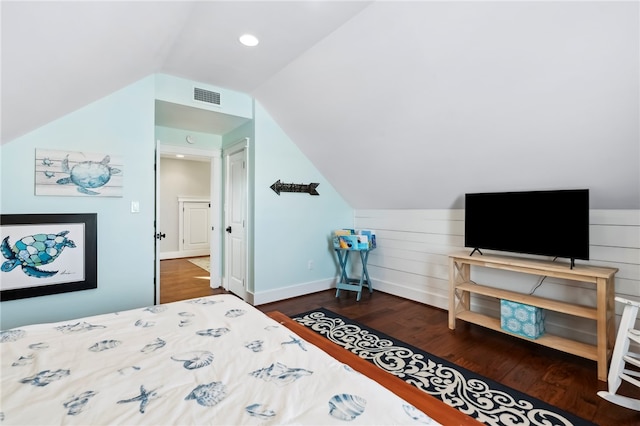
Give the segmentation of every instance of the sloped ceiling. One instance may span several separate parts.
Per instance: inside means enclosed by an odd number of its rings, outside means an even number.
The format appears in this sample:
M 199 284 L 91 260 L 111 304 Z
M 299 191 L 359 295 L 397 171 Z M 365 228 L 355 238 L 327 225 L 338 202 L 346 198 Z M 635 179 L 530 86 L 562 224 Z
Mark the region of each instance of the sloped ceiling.
M 2 139 L 4 143 L 151 74 L 160 72 L 250 94 L 256 88 L 305 51 L 367 6 L 369 2 L 267 1 L 41 1 L 2 1 Z M 258 48 L 249 49 L 238 43 L 238 37 L 248 31 L 262 39 Z
M 46 2 L 2 2 L 2 139 L 4 143 L 152 73 L 161 72 L 247 93 L 255 97 L 324 175 L 354 208 L 461 208 L 464 192 L 573 188 L 590 188 L 592 208 L 640 208 L 639 74 L 640 39 L 638 2 L 555 2 L 361 1 Z M 238 35 L 249 31 L 262 39 L 259 46 L 250 50 L 237 44 Z

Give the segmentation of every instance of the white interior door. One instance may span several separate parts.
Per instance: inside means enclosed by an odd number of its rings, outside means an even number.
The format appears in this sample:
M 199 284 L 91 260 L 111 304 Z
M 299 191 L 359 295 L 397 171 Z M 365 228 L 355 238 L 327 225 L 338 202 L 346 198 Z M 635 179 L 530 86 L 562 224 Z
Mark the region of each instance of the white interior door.
M 225 218 L 226 233 L 225 256 L 225 274 L 228 290 L 245 300 L 247 296 L 246 281 L 246 232 L 247 198 L 246 151 L 243 147 L 242 149 L 226 155 L 227 172 L 226 187 Z
M 222 286 L 222 232 L 221 228 L 222 222 L 222 193 L 223 171 L 220 152 L 219 150 L 215 156 L 211 158 L 211 183 L 210 214 L 211 233 L 210 242 L 210 284 L 211 288 L 217 288 Z
M 154 304 L 160 303 L 160 279 L 161 275 L 160 270 L 160 223 L 159 225 L 160 217 L 160 141 L 157 139 L 155 150 L 155 177 L 154 175 L 155 183 L 155 204 L 154 208 L 155 212 L 154 228 L 155 254 L 154 289 Z
M 183 207 L 183 251 L 189 251 L 202 250 L 208 255 L 210 244 L 210 206 L 209 202 L 184 202 Z

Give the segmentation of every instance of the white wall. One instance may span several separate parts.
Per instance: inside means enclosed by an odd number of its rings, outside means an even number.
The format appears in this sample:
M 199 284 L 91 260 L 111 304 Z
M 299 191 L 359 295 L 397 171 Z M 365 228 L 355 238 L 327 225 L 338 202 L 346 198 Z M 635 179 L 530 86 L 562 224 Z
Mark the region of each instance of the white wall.
M 162 157 L 160 168 L 160 227 L 157 231 L 166 234 L 165 238 L 161 240 L 160 250 L 161 259 L 165 259 L 184 256 L 180 253 L 179 234 L 179 226 L 181 226 L 179 219 L 179 198 L 184 197 L 198 198 L 208 200 L 210 199 L 210 193 L 211 165 L 210 161 L 197 161 Z M 216 204 L 217 208 L 221 207 Z
M 156 135 L 156 139 L 160 141 L 163 146 L 173 146 L 186 148 L 187 151 L 192 149 L 203 150 L 220 150 L 222 143 L 222 136 L 214 134 L 182 129 L 156 125 L 155 129 Z M 193 137 L 194 143 L 190 143 L 186 141 L 187 136 Z
M 495 190 L 522 190 L 590 187 L 593 209 L 640 209 L 640 3 L 636 1 L 377 1 L 300 56 L 253 93 L 325 177 L 338 189 L 348 203 L 356 209 L 437 209 L 462 208 L 464 204 L 457 194 Z M 366 179 L 347 166 L 336 167 L 336 158 L 356 160 L 367 169 Z
M 378 248 L 369 255 L 368 270 L 375 289 L 448 310 L 448 289 L 449 281 L 448 254 L 460 251 L 470 252 L 464 245 L 464 209 L 446 210 L 356 210 L 355 228 L 376 229 Z M 590 262 L 577 262 L 620 269 L 615 278 L 616 295 L 640 301 L 640 210 L 590 210 Z M 534 293 L 539 296 L 595 307 L 596 296 L 595 286 L 591 284 L 547 278 Z M 473 280 L 479 283 L 529 293 L 539 281 L 537 276 L 490 270 L 486 268 L 472 268 Z M 553 334 L 575 338 L 591 344 L 595 344 L 595 322 L 547 312 L 546 329 Z M 496 299 L 479 296 L 472 296 L 472 308 L 499 318 L 499 304 Z M 623 307 L 616 304 L 617 322 Z

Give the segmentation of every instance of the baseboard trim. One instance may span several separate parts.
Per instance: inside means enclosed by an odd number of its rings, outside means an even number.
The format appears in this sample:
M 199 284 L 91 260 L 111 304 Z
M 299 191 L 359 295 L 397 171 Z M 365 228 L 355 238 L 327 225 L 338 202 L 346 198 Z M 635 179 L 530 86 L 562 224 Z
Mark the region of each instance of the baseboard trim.
M 161 260 L 173 259 L 182 258 L 193 257 L 206 256 L 210 255 L 209 249 L 205 249 L 201 250 L 178 251 L 164 252 L 159 254 L 160 261 Z
M 372 279 L 374 290 L 378 290 L 390 294 L 441 309 L 448 310 L 448 298 L 438 294 L 419 289 L 409 288 L 399 284 L 380 280 L 373 278 Z
M 287 287 L 255 293 L 249 292 L 247 294 L 247 302 L 255 306 L 292 298 L 309 294 L 334 288 L 336 283 L 337 278 L 331 278 L 312 282 L 303 283 Z
M 247 292 L 247 302 L 255 306 L 283 300 L 335 288 L 337 277 L 328 279 L 299 284 L 293 286 L 260 292 L 256 293 L 252 292 Z M 393 283 L 372 279 L 374 291 L 379 291 L 422 303 L 442 309 L 448 309 L 448 301 L 446 297 L 424 291 L 409 288 Z

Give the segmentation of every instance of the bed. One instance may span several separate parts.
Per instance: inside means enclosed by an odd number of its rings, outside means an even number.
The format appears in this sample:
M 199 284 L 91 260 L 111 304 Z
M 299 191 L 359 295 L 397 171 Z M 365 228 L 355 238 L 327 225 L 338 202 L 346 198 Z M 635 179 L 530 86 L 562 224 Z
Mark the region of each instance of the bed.
M 277 312 L 266 315 L 233 295 L 225 294 L 54 323 L 25 326 L 1 332 L 1 376 L 0 419 L 3 425 L 54 424 L 110 425 L 115 424 L 230 424 L 406 424 L 478 424 L 472 419 L 348 352 Z

